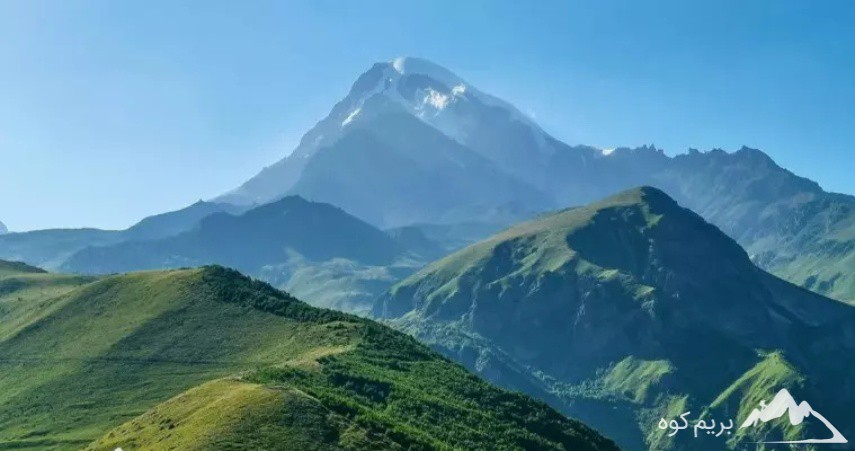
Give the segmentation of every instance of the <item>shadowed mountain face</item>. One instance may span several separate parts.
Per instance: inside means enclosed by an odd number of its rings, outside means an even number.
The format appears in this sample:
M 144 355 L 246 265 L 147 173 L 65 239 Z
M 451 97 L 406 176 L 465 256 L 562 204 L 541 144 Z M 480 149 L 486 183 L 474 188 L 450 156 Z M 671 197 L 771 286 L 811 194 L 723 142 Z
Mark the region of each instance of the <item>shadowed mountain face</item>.
M 281 200 L 256 208 L 238 216 L 222 213 L 206 217 L 197 228 L 176 236 L 154 241 L 124 243 L 114 246 L 88 249 L 75 255 L 65 266 L 67 270 L 90 273 L 107 273 L 219 263 L 257 272 L 261 267 L 286 260 L 289 255 L 295 254 L 316 262 L 338 257 L 376 265 L 388 264 L 403 251 L 390 236 L 328 204 L 310 202 L 298 197 L 286 197 Z
M 366 116 L 350 125 L 352 129 L 333 144 L 317 151 L 306 165 L 300 179 L 290 191 L 312 199 L 333 203 L 372 223 L 385 227 L 424 222 L 456 223 L 503 206 L 520 208 L 522 217 L 547 206 L 544 195 L 528 185 L 505 174 L 491 162 L 410 115 L 399 112 L 400 106 L 382 98 L 371 98 L 365 108 L 376 103 L 386 103 L 376 108 L 391 111 L 374 117 Z
M 508 103 L 482 92 L 446 69 L 428 61 L 416 58 L 400 58 L 392 62 L 376 64 L 357 79 L 347 96 L 334 107 L 331 112 L 303 137 L 299 145 L 290 156 L 268 168 L 236 190 L 221 197 L 223 201 L 238 203 L 266 202 L 288 192 L 303 194 L 298 185 L 305 169 L 311 164 L 314 156 L 356 130 L 373 134 L 374 138 L 391 147 L 395 154 L 389 158 L 408 158 L 415 167 L 424 171 L 436 170 L 439 166 L 451 164 L 469 172 L 474 180 L 468 181 L 478 192 L 510 184 L 529 185 L 528 191 L 538 187 L 539 172 L 554 149 L 546 134 L 534 123 Z M 500 205 L 516 199 L 504 190 L 499 190 L 490 198 L 477 198 L 488 207 Z M 410 196 L 417 201 L 426 194 L 418 185 L 409 188 L 401 185 L 399 195 Z M 390 176 L 385 166 L 397 161 L 368 161 L 380 164 L 380 170 L 354 176 Z M 431 213 L 429 220 L 448 213 L 445 208 L 431 210 L 431 205 L 425 205 L 423 213 Z M 442 176 L 450 183 L 467 183 L 450 173 Z M 402 121 L 401 114 L 414 119 L 429 130 Z M 354 206 L 330 199 L 324 199 L 351 211 L 358 211 Z M 390 218 L 380 226 L 404 225 L 396 218 Z M 463 193 L 461 207 L 467 207 L 469 193 Z M 490 173 L 490 180 L 478 180 L 479 173 Z M 341 151 L 360 154 L 359 148 L 351 150 L 345 145 Z
M 542 397 L 564 411 L 579 416 L 630 449 L 720 448 L 737 442 L 683 443 L 665 436 L 649 418 L 707 407 L 737 412 L 740 406 L 784 385 L 805 394 L 806 399 L 845 420 L 845 404 L 855 399 L 855 388 L 845 375 L 853 371 L 855 309 L 784 282 L 754 266 L 745 251 L 732 239 L 655 188 L 639 188 L 625 192 L 592 205 L 560 211 L 514 227 L 435 262 L 395 286 L 375 304 L 374 315 L 428 342 L 494 382 Z M 786 434 L 810 433 L 786 430 Z
M 0 263 L 0 447 L 17 449 L 190 449 L 194 450 L 393 449 L 550 449 L 617 450 L 614 444 L 589 428 L 528 397 L 495 388 L 403 334 L 376 323 L 337 312 L 313 308 L 282 292 L 221 267 L 142 273 L 97 279 L 48 274 L 25 265 Z
M 734 153 L 717 150 L 706 153 L 694 152 L 668 159 L 649 149 L 632 151 L 618 149 L 607 157 L 617 159 L 622 168 L 614 176 L 614 190 L 625 188 L 626 180 L 655 185 L 720 228 L 744 247 L 756 264 L 792 282 L 825 295 L 848 302 L 855 301 L 855 251 L 855 197 L 825 192 L 813 181 L 800 177 L 776 165 L 773 160 L 759 150 L 744 148 Z M 639 167 L 648 168 L 641 177 L 632 175 Z
M 337 104 L 328 115 L 304 136 L 299 146 L 290 156 L 268 168 L 236 190 L 221 197 L 222 201 L 237 203 L 265 202 L 287 193 L 332 203 L 380 227 L 394 227 L 421 222 L 454 223 L 478 218 L 497 209 L 519 209 L 512 221 L 550 207 L 551 199 L 539 189 L 539 172 L 552 150 L 543 131 L 509 104 L 479 91 L 449 71 L 425 60 L 407 58 L 388 63 L 377 63 L 356 81 L 347 97 Z

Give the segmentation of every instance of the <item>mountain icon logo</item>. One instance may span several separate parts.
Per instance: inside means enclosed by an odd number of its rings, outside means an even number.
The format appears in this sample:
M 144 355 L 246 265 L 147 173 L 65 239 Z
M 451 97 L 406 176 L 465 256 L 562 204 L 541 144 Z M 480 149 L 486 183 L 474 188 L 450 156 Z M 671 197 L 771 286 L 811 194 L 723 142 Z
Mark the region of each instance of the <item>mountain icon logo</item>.
M 741 425 L 740 429 L 757 426 L 759 422 L 766 423 L 788 414 L 790 423 L 795 426 L 801 424 L 805 418 L 812 416 L 824 424 L 832 434 L 832 437 L 825 439 L 809 439 L 794 441 L 781 441 L 759 442 L 763 443 L 798 444 L 818 444 L 822 443 L 835 444 L 848 443 L 847 439 L 822 415 L 814 410 L 805 400 L 797 404 L 791 394 L 785 389 L 781 389 L 768 404 L 764 400 L 759 402 L 759 407 L 752 410 L 748 417 Z

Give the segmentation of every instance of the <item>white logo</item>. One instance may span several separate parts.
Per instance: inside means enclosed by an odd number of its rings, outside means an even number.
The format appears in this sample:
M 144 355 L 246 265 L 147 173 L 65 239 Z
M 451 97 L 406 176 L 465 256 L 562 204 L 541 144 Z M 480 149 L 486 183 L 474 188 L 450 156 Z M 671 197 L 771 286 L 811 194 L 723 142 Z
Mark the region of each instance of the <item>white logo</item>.
M 754 409 L 740 427 L 740 429 L 757 426 L 759 422 L 765 423 L 781 417 L 788 413 L 790 423 L 795 426 L 801 424 L 806 417 L 813 416 L 824 424 L 832 434 L 832 438 L 822 439 L 809 439 L 794 441 L 781 441 L 759 442 L 763 443 L 797 444 L 842 443 L 848 443 L 848 441 L 826 418 L 817 412 L 804 400 L 798 405 L 787 389 L 781 389 L 769 404 L 764 401 L 759 402 L 759 408 Z

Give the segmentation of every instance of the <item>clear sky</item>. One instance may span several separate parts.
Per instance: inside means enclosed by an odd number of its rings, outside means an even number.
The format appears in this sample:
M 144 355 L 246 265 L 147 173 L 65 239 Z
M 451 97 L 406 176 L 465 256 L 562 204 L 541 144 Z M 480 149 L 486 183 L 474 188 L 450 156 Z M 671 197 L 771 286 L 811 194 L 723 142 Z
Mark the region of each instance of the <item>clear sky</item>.
M 178 208 L 230 189 L 290 152 L 303 132 L 323 116 L 370 64 L 403 55 L 426 57 L 449 68 L 478 87 L 514 103 L 562 141 L 606 147 L 654 143 L 674 155 L 690 147 L 736 149 L 743 144 L 763 149 L 785 168 L 818 181 L 826 190 L 855 193 L 855 2 L 849 1 L 581 1 L 577 2 L 467 1 L 325 1 L 229 2 L 0 0 L 0 219 L 13 230 L 89 226 L 123 228 L 145 216 Z

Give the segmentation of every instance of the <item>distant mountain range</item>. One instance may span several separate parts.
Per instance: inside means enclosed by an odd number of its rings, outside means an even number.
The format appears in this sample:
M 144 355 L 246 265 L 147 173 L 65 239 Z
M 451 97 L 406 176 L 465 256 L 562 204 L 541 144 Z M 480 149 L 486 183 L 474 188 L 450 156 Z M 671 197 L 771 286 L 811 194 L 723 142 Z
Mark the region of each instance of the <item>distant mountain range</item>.
M 261 277 L 296 294 L 311 299 L 313 304 L 354 312 L 367 311 L 375 297 L 400 277 L 414 271 L 418 256 L 393 237 L 329 204 L 307 201 L 297 196 L 290 196 L 235 215 L 221 212 L 205 217 L 193 228 L 175 235 L 158 239 L 124 241 L 116 244 L 88 247 L 72 255 L 60 268 L 66 272 L 100 274 L 221 264 Z M 147 230 L 164 230 L 163 226 L 156 223 L 182 224 L 187 215 L 177 218 L 173 216 L 144 221 L 127 232 L 139 234 Z M 416 230 L 409 235 L 422 236 Z
M 846 413 L 855 396 L 855 388 L 849 379 L 855 368 L 855 340 L 850 333 L 855 325 L 855 308 L 823 297 L 778 279 L 755 266 L 738 243 L 658 189 L 646 187 L 627 191 L 591 205 L 563 210 L 520 224 L 437 261 L 394 286 L 375 306 L 374 315 L 432 345 L 495 383 L 537 396 L 572 416 L 582 419 L 629 449 L 680 449 L 686 446 L 667 437 L 649 418 L 685 411 L 741 412 L 739 405 L 755 405 L 757 397 L 768 399 L 768 391 L 784 386 L 799 391 L 833 418 L 849 418 Z M 690 449 L 721 449 L 725 442 L 692 444 Z M 845 433 L 855 432 L 844 422 Z
M 403 251 L 391 237 L 362 221 L 329 204 L 310 202 L 294 195 L 253 209 L 239 215 L 220 213 L 206 217 L 194 228 L 176 235 L 150 241 L 127 241 L 113 246 L 91 247 L 74 255 L 63 265 L 69 271 L 101 274 L 166 268 L 200 266 L 216 262 L 236 268 L 256 271 L 265 265 L 283 262 L 292 253 L 314 261 L 321 261 L 339 257 L 374 265 L 388 264 Z
M 8 233 L 8 229 L 7 228 L 3 222 L 0 222 L 0 235 Z
M 223 212 L 238 213 L 244 211 L 248 207 L 229 204 L 200 201 L 190 206 L 176 211 L 148 217 L 128 229 L 120 231 L 93 229 L 55 229 L 6 234 L 0 237 L 0 258 L 8 260 L 23 261 L 30 264 L 50 269 L 57 269 L 63 265 L 65 261 L 77 252 L 90 246 L 102 246 L 127 241 L 139 241 L 163 238 L 177 234 L 195 227 L 201 219 L 214 213 Z
M 285 293 L 221 267 L 142 273 L 96 279 L 46 273 L 36 268 L 0 261 L 0 414 L 0 447 L 15 449 L 95 450 L 136 449 L 263 449 L 267 450 L 414 449 L 544 449 L 617 450 L 613 443 L 577 421 L 566 418 L 539 401 L 493 387 L 409 337 L 374 322 L 337 312 L 313 308 Z

